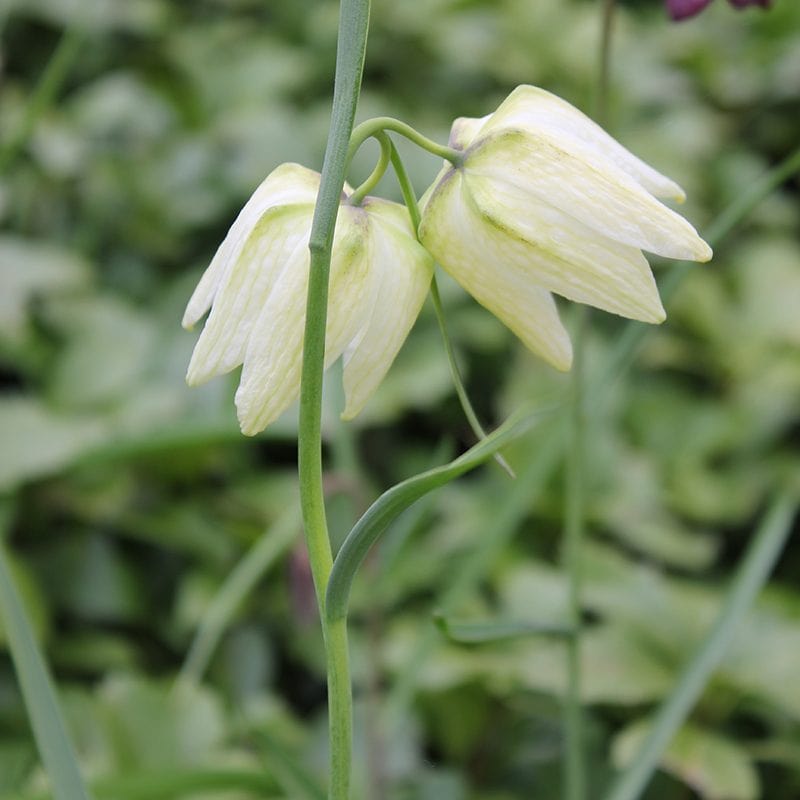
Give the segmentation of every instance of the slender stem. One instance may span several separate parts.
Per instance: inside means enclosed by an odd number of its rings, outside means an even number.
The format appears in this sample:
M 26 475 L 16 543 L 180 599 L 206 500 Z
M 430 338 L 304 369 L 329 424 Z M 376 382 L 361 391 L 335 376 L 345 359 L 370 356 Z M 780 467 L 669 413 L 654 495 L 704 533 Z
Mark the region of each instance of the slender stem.
M 390 161 L 391 153 L 391 143 L 385 134 L 378 134 L 374 137 L 379 141 L 381 151 L 379 160 L 370 176 L 352 193 L 348 201 L 352 205 L 359 205 L 368 194 L 378 183 L 385 173 Z
M 348 149 L 360 91 L 368 32 L 370 5 L 369 0 L 341 0 L 332 115 L 319 192 L 310 238 L 310 268 L 304 339 L 299 418 L 298 462 L 302 510 L 309 556 L 326 645 L 331 763 L 329 793 L 330 800 L 347 800 L 349 796 L 352 740 L 352 702 L 348 660 L 346 619 L 331 625 L 325 615 L 325 592 L 332 565 L 332 556 L 326 518 L 322 477 L 321 426 L 322 388 L 330 263 L 335 224 L 348 161 Z
M 736 631 L 737 627 L 767 580 L 792 530 L 792 522 L 797 510 L 797 500 L 787 492 L 778 496 L 771 505 L 749 546 L 712 629 L 700 648 L 686 666 L 675 688 L 660 708 L 652 728 L 633 760 L 630 767 L 615 783 L 606 795 L 606 800 L 635 800 L 640 797 L 668 744 L 683 723 L 705 687 L 713 671 L 721 661 Z
M 430 293 L 447 357 L 452 379 L 456 393 L 469 424 L 477 439 L 484 439 L 488 436 L 480 422 L 467 394 L 456 358 L 454 348 L 446 325 L 446 321 L 435 275 L 431 282 Z M 401 157 L 394 144 L 385 133 L 381 133 L 389 142 L 391 160 L 406 205 L 409 211 L 414 231 L 417 237 L 421 220 L 419 207 L 413 187 Z M 498 453 L 493 458 L 507 473 L 512 478 L 516 478 L 515 473 L 503 456 Z
M 574 346 L 574 357 L 570 411 L 570 430 L 566 466 L 566 504 L 565 515 L 564 564 L 568 580 L 569 625 L 575 633 L 567 642 L 567 690 L 564 707 L 565 750 L 564 757 L 564 785 L 566 800 L 585 800 L 587 787 L 584 742 L 582 701 L 581 648 L 582 603 L 581 590 L 581 553 L 585 532 L 585 475 L 587 424 L 585 403 L 587 378 L 585 364 L 585 349 L 590 319 L 589 309 L 583 305 L 578 311 L 578 323 Z M 596 114 L 601 124 L 607 123 L 612 37 L 616 0 L 602 0 L 601 32 L 597 73 Z
M 391 162 L 397 178 L 405 204 L 409 212 L 414 232 L 418 236 L 419 229 L 421 222 L 421 215 L 417 198 L 407 171 L 398 150 L 390 138 L 390 152 Z M 381 135 L 386 136 L 385 132 Z
M 570 431 L 566 465 L 566 502 L 564 528 L 563 560 L 568 582 L 568 625 L 575 633 L 567 642 L 567 690 L 564 707 L 565 750 L 564 759 L 564 780 L 566 800 L 583 800 L 586 794 L 586 784 L 583 745 L 583 717 L 581 701 L 581 636 L 582 614 L 581 583 L 581 552 L 585 531 L 584 504 L 584 470 L 586 426 L 584 354 L 589 315 L 588 308 L 581 306 L 578 310 L 578 323 L 574 345 L 574 356 L 570 405 Z
M 616 0 L 602 0 L 603 4 L 601 19 L 601 32 L 598 65 L 598 76 L 595 100 L 595 116 L 598 123 L 605 125 L 608 121 L 608 103 L 610 80 L 611 56 L 611 47 L 615 14 Z
M 458 364 L 452 341 L 447 328 L 444 310 L 441 299 L 435 275 L 431 281 L 430 293 L 447 358 L 453 384 L 459 401 L 472 431 L 477 439 L 486 439 L 487 433 L 480 422 L 468 396 Z M 493 458 L 498 464 L 513 480 L 516 476 L 514 470 L 502 455 L 498 453 Z
M 348 162 L 350 161 L 363 142 L 377 133 L 384 131 L 394 131 L 431 153 L 458 165 L 463 161 L 463 152 L 459 150 L 442 145 L 423 135 L 406 123 L 391 117 L 376 117 L 359 124 L 353 132 L 349 147 Z

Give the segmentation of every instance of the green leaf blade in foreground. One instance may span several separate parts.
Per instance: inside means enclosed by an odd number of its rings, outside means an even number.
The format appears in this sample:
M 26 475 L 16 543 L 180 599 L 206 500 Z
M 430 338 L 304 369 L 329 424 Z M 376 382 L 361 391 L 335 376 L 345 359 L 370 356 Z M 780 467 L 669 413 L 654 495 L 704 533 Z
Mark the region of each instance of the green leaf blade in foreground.
M 402 512 L 427 493 L 450 482 L 492 458 L 499 449 L 524 432 L 532 422 L 536 415 L 527 410 L 513 415 L 491 434 L 450 463 L 427 471 L 399 483 L 382 494 L 363 515 L 349 533 L 335 559 L 326 594 L 325 613 L 329 621 L 340 620 L 346 616 L 350 590 L 356 573 L 371 547 L 388 527 Z
M 605 796 L 605 800 L 636 800 L 640 797 L 672 739 L 684 722 L 706 685 L 714 669 L 719 665 L 738 626 L 767 580 L 792 530 L 792 523 L 797 510 L 797 500 L 789 491 L 778 496 L 765 515 L 741 561 L 741 565 L 727 595 L 723 606 L 706 640 L 688 663 L 672 693 L 667 697 L 657 713 L 652 728 L 631 761 L 631 766 L 619 776 Z
M 74 749 L 59 708 L 54 688 L 12 579 L 3 542 L 0 540 L 0 617 L 4 625 L 9 648 L 30 720 L 38 749 L 51 783 L 54 800 L 90 800 L 90 796 L 82 779 Z

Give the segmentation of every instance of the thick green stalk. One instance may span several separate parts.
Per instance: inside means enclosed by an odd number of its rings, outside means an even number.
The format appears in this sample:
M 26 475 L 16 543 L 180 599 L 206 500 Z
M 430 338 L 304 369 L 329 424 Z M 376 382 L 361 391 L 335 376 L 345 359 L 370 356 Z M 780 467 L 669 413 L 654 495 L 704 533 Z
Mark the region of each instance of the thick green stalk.
M 310 238 L 310 268 L 304 339 L 299 418 L 298 462 L 302 510 L 307 545 L 326 645 L 331 760 L 329 794 L 330 800 L 345 800 L 349 798 L 352 727 L 352 705 L 346 623 L 328 625 L 324 609 L 326 588 L 332 565 L 332 556 L 325 511 L 322 472 L 321 409 L 329 276 L 334 230 L 344 182 L 350 141 L 360 90 L 368 31 L 370 0 L 341 0 L 332 115 L 319 192 Z
M 659 710 L 652 728 L 631 763 L 631 767 L 619 777 L 606 796 L 606 800 L 635 800 L 640 797 L 670 741 L 687 717 L 706 685 L 712 673 L 722 659 L 740 623 L 768 578 L 792 530 L 792 522 L 797 510 L 797 499 L 788 493 L 783 493 L 773 502 L 746 551 L 719 615 L 705 641 L 685 668 L 674 689 Z

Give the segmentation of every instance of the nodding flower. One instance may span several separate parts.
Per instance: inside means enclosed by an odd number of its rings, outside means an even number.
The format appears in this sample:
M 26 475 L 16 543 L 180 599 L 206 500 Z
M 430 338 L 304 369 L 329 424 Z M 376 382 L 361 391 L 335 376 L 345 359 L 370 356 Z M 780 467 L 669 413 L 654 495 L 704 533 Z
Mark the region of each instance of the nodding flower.
M 681 188 L 637 158 L 569 103 L 539 88 L 521 85 L 491 114 L 481 119 L 456 119 L 451 132 L 450 146 L 464 153 L 459 163 L 446 162 L 438 177 L 422 199 L 421 242 L 452 277 L 507 326 L 534 352 L 559 369 L 569 369 L 572 356 L 570 339 L 559 318 L 552 293 L 630 318 L 657 324 L 665 315 L 651 270 L 642 250 L 673 258 L 707 262 L 713 252 L 684 218 L 658 201 L 656 195 L 683 201 Z
M 243 365 L 241 379 L 235 398 L 241 429 L 247 436 L 259 433 L 299 397 L 310 254 L 308 248 L 312 219 L 320 181 L 319 174 L 296 164 L 284 164 L 275 169 L 256 190 L 236 219 L 190 299 L 182 323 L 189 329 L 210 309 L 210 313 L 188 366 L 187 382 L 194 386 Z M 350 188 L 346 186 L 336 225 L 330 270 L 325 367 L 343 356 L 345 403 L 343 418 L 350 419 L 359 413 L 384 377 L 413 324 L 428 292 L 433 272 L 433 259 L 416 239 L 406 207 L 370 196 L 357 205 L 347 203 Z

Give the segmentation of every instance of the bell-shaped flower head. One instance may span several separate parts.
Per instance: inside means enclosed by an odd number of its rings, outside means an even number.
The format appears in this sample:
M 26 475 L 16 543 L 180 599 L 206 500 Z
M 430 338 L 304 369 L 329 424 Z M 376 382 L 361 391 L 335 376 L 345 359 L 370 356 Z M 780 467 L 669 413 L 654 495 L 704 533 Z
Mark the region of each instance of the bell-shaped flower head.
M 453 126 L 449 146 L 464 152 L 460 165 L 447 162 L 422 200 L 421 241 L 450 275 L 503 322 L 534 352 L 562 371 L 571 365 L 571 345 L 550 292 L 630 318 L 655 323 L 666 318 L 644 250 L 672 258 L 707 261 L 712 251 L 685 219 L 657 200 L 657 195 L 683 201 L 681 188 L 640 160 L 569 103 L 537 87 L 519 86 L 492 115 L 479 119 L 458 119 Z
M 236 219 L 190 299 L 182 323 L 188 329 L 211 309 L 190 361 L 186 381 L 193 386 L 244 365 L 235 400 L 243 434 L 256 434 L 277 418 L 299 395 L 310 255 L 308 247 L 312 219 L 320 181 L 319 174 L 295 164 L 284 164 L 275 169 L 256 190 Z M 347 204 L 348 186 L 338 213 L 330 270 L 325 366 L 343 356 L 346 405 L 343 417 L 347 420 L 359 413 L 388 370 L 418 314 L 427 293 L 433 270 L 433 259 L 416 240 L 406 207 L 369 196 L 359 205 Z

